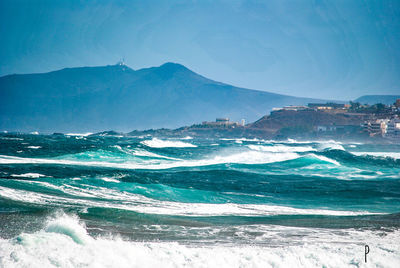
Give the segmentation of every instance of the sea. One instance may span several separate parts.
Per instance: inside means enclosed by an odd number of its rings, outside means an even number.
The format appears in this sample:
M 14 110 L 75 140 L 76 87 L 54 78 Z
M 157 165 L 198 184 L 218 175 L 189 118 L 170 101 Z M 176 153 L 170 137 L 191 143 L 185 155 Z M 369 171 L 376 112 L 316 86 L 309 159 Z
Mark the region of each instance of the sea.
M 332 140 L 316 141 L 210 138 L 167 138 L 147 136 L 128 137 L 81 134 L 53 135 L 2 133 L 0 137 L 0 267 L 280 267 L 400 267 L 400 145 L 350 142 L 344 143 Z

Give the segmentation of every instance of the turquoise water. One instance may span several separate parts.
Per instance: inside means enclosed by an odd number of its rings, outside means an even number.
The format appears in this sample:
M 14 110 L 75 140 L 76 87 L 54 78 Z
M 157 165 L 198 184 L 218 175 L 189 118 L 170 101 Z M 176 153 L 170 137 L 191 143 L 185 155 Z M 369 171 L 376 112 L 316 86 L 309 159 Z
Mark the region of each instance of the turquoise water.
M 364 266 L 364 247 L 367 243 L 371 249 L 369 266 L 397 267 L 400 262 L 400 226 L 400 145 L 385 145 L 335 142 L 331 141 L 281 141 L 238 139 L 180 139 L 144 137 L 109 137 L 91 136 L 0 134 L 0 266 L 17 267 L 27 265 L 68 267 L 105 266 L 131 267 L 178 266 L 186 265 L 195 267 L 214 266 L 297 267 L 317 267 Z

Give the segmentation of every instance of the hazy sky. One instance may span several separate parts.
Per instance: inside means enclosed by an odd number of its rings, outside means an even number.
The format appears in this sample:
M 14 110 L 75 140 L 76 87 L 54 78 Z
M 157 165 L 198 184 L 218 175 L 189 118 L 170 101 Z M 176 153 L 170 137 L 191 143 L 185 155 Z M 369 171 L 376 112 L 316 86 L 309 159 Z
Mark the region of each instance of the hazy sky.
M 42 72 L 68 67 L 115 64 L 122 57 L 132 69 L 161 65 L 168 61 L 177 62 L 209 78 L 237 86 L 293 95 L 348 100 L 367 94 L 400 94 L 400 0 L 385 0 L 283 1 L 237 1 L 233 0 L 219 1 L 144 1 L 80 1 L 54 0 L 40 1 L 0 0 L 0 74 Z

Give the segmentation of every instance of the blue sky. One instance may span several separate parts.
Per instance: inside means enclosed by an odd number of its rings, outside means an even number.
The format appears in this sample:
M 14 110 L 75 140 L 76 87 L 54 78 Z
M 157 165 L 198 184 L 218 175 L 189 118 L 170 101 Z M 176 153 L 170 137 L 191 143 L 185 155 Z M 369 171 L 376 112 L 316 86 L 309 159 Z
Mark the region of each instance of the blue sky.
M 291 95 L 348 100 L 367 94 L 400 94 L 400 1 L 363 1 L 359 0 L 313 1 L 302 0 L 294 1 L 273 0 L 269 1 L 129 1 L 117 0 L 113 1 L 25 0 L 0 0 L 0 75 L 15 73 L 45 72 L 66 67 L 115 64 L 122 57 L 132 69 L 161 65 L 168 61 L 177 62 L 209 78 L 237 86 Z

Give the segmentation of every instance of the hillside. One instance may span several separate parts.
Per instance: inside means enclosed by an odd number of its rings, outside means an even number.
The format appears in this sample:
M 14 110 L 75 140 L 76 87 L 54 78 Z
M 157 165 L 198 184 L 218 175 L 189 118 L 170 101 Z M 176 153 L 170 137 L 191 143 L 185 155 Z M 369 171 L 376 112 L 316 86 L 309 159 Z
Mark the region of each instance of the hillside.
M 366 95 L 360 97 L 355 100 L 354 101 L 354 102 L 358 102 L 362 104 L 367 104 L 372 105 L 378 103 L 382 103 L 386 105 L 390 105 L 394 103 L 397 100 L 395 99 L 400 99 L 400 95 Z
M 274 107 L 289 105 L 300 105 L 321 100 L 294 97 L 241 88 L 213 81 L 195 73 L 180 64 L 167 63 L 158 67 L 142 69 L 135 71 L 124 65 L 117 65 L 98 67 L 69 68 L 47 73 L 35 74 L 11 75 L 0 77 L 0 130 L 17 131 L 61 132 L 92 132 L 112 129 L 118 131 L 129 131 L 135 129 L 159 128 L 164 127 L 172 128 L 201 122 L 205 120 L 213 120 L 217 117 L 228 117 L 232 120 L 239 120 L 243 118 L 248 122 L 254 121 L 263 116 Z
M 249 128 L 258 129 L 262 129 L 267 130 L 272 132 L 276 132 L 284 128 L 301 128 L 304 130 L 310 130 L 319 125 L 328 126 L 332 125 L 341 126 L 347 125 L 352 126 L 357 126 L 361 124 L 367 117 L 365 115 L 359 114 L 360 115 L 354 114 L 351 115 L 347 114 L 334 114 L 321 111 L 282 111 L 273 112 L 270 116 L 265 116 L 253 123 L 248 126 Z

